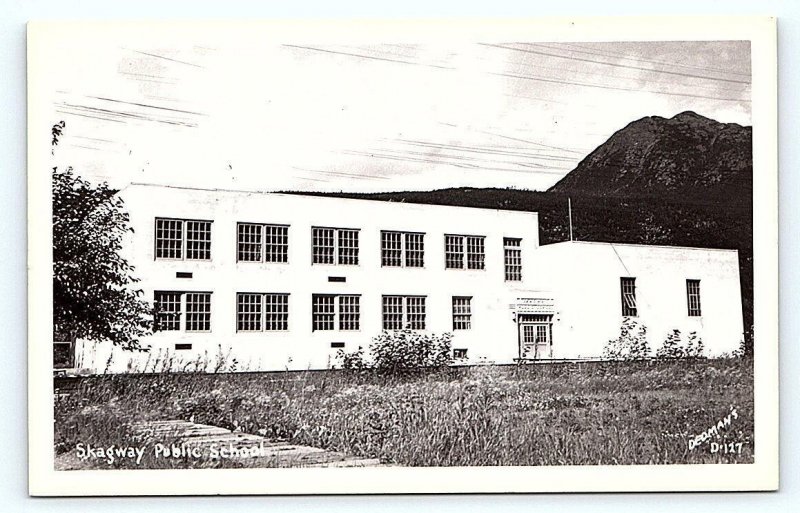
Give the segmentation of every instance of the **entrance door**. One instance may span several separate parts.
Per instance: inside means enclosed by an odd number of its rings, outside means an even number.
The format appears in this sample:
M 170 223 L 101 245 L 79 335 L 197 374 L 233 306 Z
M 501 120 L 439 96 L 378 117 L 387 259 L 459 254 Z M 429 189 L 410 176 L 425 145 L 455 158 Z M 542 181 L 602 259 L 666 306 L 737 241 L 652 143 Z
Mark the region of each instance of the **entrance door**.
M 523 322 L 520 323 L 520 358 L 527 359 L 548 358 L 550 354 L 551 331 L 549 322 Z

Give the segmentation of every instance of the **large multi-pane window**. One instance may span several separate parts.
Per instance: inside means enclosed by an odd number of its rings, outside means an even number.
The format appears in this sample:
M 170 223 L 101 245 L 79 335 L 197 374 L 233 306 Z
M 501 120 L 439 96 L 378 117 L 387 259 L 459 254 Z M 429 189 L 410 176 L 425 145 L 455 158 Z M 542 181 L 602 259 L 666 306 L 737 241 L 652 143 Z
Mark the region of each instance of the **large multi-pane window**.
M 348 331 L 356 331 L 360 329 L 360 296 L 351 294 L 344 295 L 328 294 L 313 294 L 312 299 L 312 331 L 329 331 L 333 330 Z
M 687 279 L 686 282 L 688 316 L 701 316 L 700 289 L 700 280 L 692 279 Z
M 485 237 L 468 236 L 466 237 L 467 247 L 467 269 L 476 269 L 481 270 L 485 268 Z
M 403 322 L 404 318 L 403 311 L 404 298 L 401 296 L 382 296 L 382 307 L 383 329 L 386 330 L 398 330 L 403 328 Z
M 183 259 L 183 221 L 171 219 L 156 219 L 156 258 Z
M 388 231 L 381 231 L 381 265 L 385 267 L 424 267 L 424 233 Z
M 316 294 L 312 296 L 312 330 L 316 331 L 333 330 L 335 323 L 335 296 L 331 295 L 320 295 Z
M 456 235 L 445 235 L 445 267 L 448 269 L 464 269 L 464 237 Z
M 335 229 L 331 228 L 322 228 L 314 227 L 312 230 L 312 263 L 319 264 L 334 264 L 335 248 L 335 236 L 334 238 Z
M 261 331 L 263 326 L 262 321 L 262 315 L 263 295 L 256 293 L 237 293 L 237 331 Z
M 289 294 L 285 293 L 237 293 L 237 331 L 288 331 L 288 304 Z
M 522 281 L 522 262 L 521 239 L 517 238 L 504 238 L 504 256 L 505 278 L 506 281 Z
M 337 263 L 341 265 L 358 265 L 359 261 L 359 230 L 355 229 L 312 227 L 312 263 L 317 264 L 333 264 Z
M 201 332 L 210 331 L 211 327 L 211 293 L 202 293 L 190 292 L 185 294 L 186 312 L 186 331 Z
M 181 292 L 155 291 L 155 305 L 154 328 L 157 331 L 177 331 L 181 329 Z
M 471 329 L 471 297 L 467 296 L 452 296 L 452 307 L 453 329 L 456 330 L 467 330 Z
M 465 269 L 481 270 L 485 269 L 485 236 L 463 235 L 448 235 L 445 235 L 445 269 Z
M 284 225 L 245 223 L 237 223 L 237 261 L 249 262 L 288 263 L 288 226 Z
M 185 222 L 186 230 L 186 258 L 197 260 L 210 260 L 211 256 L 211 222 L 207 221 L 186 220 Z
M 338 229 L 338 263 L 342 265 L 358 265 L 359 259 L 359 234 L 358 230 L 348 229 Z
M 628 317 L 636 317 L 638 314 L 638 310 L 636 292 L 635 278 L 627 277 L 620 278 L 622 315 Z
M 211 260 L 211 221 L 177 219 L 155 218 L 155 258 L 160 259 L 178 259 Z
M 337 298 L 339 303 L 338 307 L 339 325 L 339 329 L 345 331 L 356 331 L 360 329 L 360 296 L 356 295 L 339 295 Z
M 404 296 L 388 295 L 382 297 L 382 308 L 383 330 L 397 330 L 406 328 L 414 330 L 424 330 L 426 327 L 426 296 Z
M 206 332 L 211 330 L 211 292 L 155 291 L 155 312 L 154 327 L 155 331 L 178 331 L 182 329 L 188 332 Z

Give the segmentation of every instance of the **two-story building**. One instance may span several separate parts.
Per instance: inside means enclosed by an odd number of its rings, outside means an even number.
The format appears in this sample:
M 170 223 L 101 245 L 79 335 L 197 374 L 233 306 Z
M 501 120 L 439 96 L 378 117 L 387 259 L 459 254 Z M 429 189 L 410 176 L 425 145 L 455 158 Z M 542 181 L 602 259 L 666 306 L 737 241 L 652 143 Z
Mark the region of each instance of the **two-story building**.
M 743 333 L 737 252 L 720 250 L 574 242 L 539 246 L 537 213 L 270 193 L 133 184 L 122 192 L 133 230 L 124 255 L 135 267 L 139 285 L 155 306 L 154 333 L 143 342 L 150 353 L 133 353 L 111 348 L 109 343 L 77 342 L 75 366 L 96 372 L 142 370 L 156 355 L 169 355 L 176 366 L 222 353 L 239 361 L 239 370 L 320 369 L 336 365 L 336 351 L 368 347 L 372 338 L 384 330 L 410 329 L 453 334 L 453 355 L 459 363 L 511 363 L 520 359 L 599 357 L 607 340 L 616 336 L 623 318 L 634 317 L 648 328 L 654 347 L 673 329 L 698 332 L 711 355 L 737 348 Z

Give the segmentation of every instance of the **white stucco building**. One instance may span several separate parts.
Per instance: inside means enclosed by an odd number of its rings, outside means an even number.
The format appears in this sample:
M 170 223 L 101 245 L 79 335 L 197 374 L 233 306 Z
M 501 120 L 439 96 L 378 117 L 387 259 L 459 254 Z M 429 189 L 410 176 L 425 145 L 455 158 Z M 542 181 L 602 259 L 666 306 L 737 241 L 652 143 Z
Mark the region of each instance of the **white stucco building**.
M 452 332 L 455 356 L 462 363 L 511 363 L 519 359 L 599 357 L 607 340 L 616 336 L 624 316 L 634 317 L 648 328 L 652 345 L 657 347 L 671 329 L 699 333 L 711 355 L 736 349 L 743 334 L 737 251 L 574 242 L 539 246 L 537 213 L 280 194 L 131 184 L 122 193 L 133 229 L 125 256 L 134 265 L 147 299 L 156 303 L 156 331 L 145 342 L 154 354 L 171 354 L 177 364 L 224 352 L 237 359 L 241 370 L 321 369 L 336 366 L 336 351 L 366 347 L 380 331 L 406 327 L 438 333 Z M 78 342 L 75 366 L 95 372 L 141 370 L 149 355 L 110 350 L 109 345 Z

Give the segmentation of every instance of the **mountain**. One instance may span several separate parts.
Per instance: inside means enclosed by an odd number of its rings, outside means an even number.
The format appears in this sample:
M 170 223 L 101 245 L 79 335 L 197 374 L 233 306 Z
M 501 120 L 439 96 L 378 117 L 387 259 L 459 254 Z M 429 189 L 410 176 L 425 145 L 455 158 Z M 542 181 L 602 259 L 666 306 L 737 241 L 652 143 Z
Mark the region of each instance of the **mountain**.
M 652 196 L 665 195 L 695 199 L 730 202 L 748 201 L 752 190 L 752 128 L 732 123 L 721 123 L 687 110 L 669 119 L 656 116 L 646 117 L 633 122 L 615 133 L 580 162 L 577 167 L 552 187 L 549 191 L 567 194 L 589 194 L 597 196 Z

